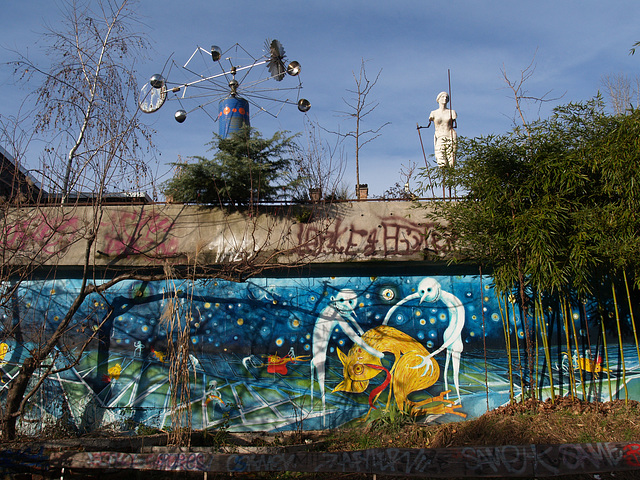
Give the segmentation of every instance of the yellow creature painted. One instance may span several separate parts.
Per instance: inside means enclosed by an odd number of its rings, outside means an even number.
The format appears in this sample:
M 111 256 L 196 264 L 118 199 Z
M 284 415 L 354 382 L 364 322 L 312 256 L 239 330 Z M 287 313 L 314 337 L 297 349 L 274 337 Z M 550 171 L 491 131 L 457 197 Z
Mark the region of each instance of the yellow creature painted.
M 0 367 L 6 365 L 5 357 L 9 350 L 9 345 L 3 342 L 4 343 L 0 343 Z
M 602 358 L 600 357 L 596 360 L 594 360 L 580 356 L 574 353 L 572 357 L 573 369 L 580 369 L 586 372 L 593 373 L 596 379 L 599 377 L 599 373 L 604 372 L 609 372 L 609 369 L 608 369 L 602 365 Z M 563 367 L 565 364 L 565 359 L 569 359 L 569 355 L 565 352 L 562 352 L 563 356 Z
M 390 326 L 382 325 L 363 333 L 362 339 L 371 347 L 381 352 L 390 353 L 396 358 L 387 380 L 371 393 L 370 404 L 374 409 L 373 403 L 390 382 L 391 388 L 388 398 L 387 407 L 393 395 L 399 410 L 404 411 L 406 407 L 411 414 L 435 414 L 452 413 L 466 418 L 466 414 L 454 411 L 462 405 L 452 405 L 452 401 L 444 399 L 445 391 L 438 396 L 423 401 L 415 402 L 408 399 L 409 394 L 428 388 L 438 380 L 440 373 L 439 366 L 433 358 L 430 359 L 433 368 L 423 377 L 424 368 L 416 369 L 429 353 L 423 345 L 408 335 Z M 363 393 L 367 388 L 370 380 L 386 369 L 382 366 L 381 359 L 367 352 L 358 345 L 354 345 L 346 355 L 338 348 L 338 355 L 343 367 L 344 380 L 333 390 L 356 393 Z
M 116 363 L 114 366 L 108 369 L 108 375 L 111 380 L 116 380 L 120 377 L 122 369 L 120 363 Z

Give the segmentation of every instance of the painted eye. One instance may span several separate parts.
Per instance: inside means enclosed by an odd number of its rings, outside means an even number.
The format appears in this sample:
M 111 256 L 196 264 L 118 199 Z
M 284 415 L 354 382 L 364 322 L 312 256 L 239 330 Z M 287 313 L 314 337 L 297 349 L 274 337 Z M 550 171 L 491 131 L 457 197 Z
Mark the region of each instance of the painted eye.
M 382 295 L 385 300 L 393 300 L 394 296 L 395 298 L 395 293 L 392 289 L 388 288 L 382 291 Z
M 354 366 L 354 373 L 357 375 L 363 374 L 364 368 L 362 364 L 357 364 L 355 365 Z

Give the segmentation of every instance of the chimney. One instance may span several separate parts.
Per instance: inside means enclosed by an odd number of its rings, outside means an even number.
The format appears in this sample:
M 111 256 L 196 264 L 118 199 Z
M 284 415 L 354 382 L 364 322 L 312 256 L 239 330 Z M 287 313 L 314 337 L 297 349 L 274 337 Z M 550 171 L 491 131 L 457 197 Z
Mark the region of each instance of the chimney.
M 358 200 L 363 200 L 368 198 L 368 184 L 358 184 L 360 185 L 356 185 L 356 196 Z

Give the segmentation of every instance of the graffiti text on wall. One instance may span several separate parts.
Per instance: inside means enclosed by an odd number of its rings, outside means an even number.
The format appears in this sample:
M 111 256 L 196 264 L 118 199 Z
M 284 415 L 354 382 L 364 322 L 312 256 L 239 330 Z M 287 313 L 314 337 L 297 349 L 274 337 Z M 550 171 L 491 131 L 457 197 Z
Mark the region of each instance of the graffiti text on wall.
M 451 248 L 449 242 L 442 238 L 437 230 L 437 223 L 417 223 L 405 218 L 389 216 L 379 219 L 378 225 L 372 228 L 346 223 L 339 219 L 326 230 L 314 224 L 299 225 L 297 234 L 298 254 L 310 255 L 337 254 L 348 256 L 355 256 L 361 252 L 366 257 L 377 255 L 388 256 L 406 256 L 421 252 L 426 249 L 436 252 L 447 251 Z
M 159 259 L 175 255 L 178 248 L 178 240 L 170 236 L 170 232 L 173 222 L 169 217 L 152 211 L 143 210 L 138 212 L 120 213 L 117 217 L 104 221 L 101 226 L 104 232 L 103 243 L 99 250 L 102 254 L 113 257 L 127 257 L 133 255 L 143 255 L 152 259 Z
M 37 213 L 14 223 L 5 225 L 2 234 L 5 249 L 12 251 L 30 252 L 37 254 L 54 255 L 63 254 L 67 249 L 77 238 L 79 234 L 79 218 L 72 216 L 51 216 Z
M 637 444 L 605 443 L 556 445 L 512 445 L 492 447 L 472 447 L 429 449 L 373 449 L 357 451 L 329 452 L 282 452 L 267 454 L 234 454 L 182 453 L 141 454 L 113 452 L 93 452 L 77 453 L 66 459 L 62 454 L 52 454 L 52 461 L 61 460 L 63 466 L 96 469 L 129 469 L 171 471 L 200 471 L 246 473 L 277 471 L 332 473 L 369 473 L 414 476 L 456 477 L 497 476 L 513 477 L 550 476 L 632 470 L 638 467 L 628 461 L 626 453 Z

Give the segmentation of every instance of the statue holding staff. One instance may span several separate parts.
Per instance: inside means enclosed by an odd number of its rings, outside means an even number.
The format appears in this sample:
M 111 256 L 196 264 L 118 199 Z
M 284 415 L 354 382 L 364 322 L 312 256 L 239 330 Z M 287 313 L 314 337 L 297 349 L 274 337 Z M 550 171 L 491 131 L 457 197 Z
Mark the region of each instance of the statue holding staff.
M 443 91 L 435 98 L 439 104 L 439 108 L 430 112 L 427 129 L 433 121 L 435 129 L 434 138 L 434 146 L 436 161 L 438 166 L 442 167 L 446 166 L 453 167 L 455 162 L 457 134 L 455 130 L 457 127 L 457 115 L 455 111 L 447 108 L 449 101 L 449 97 L 448 93 Z

